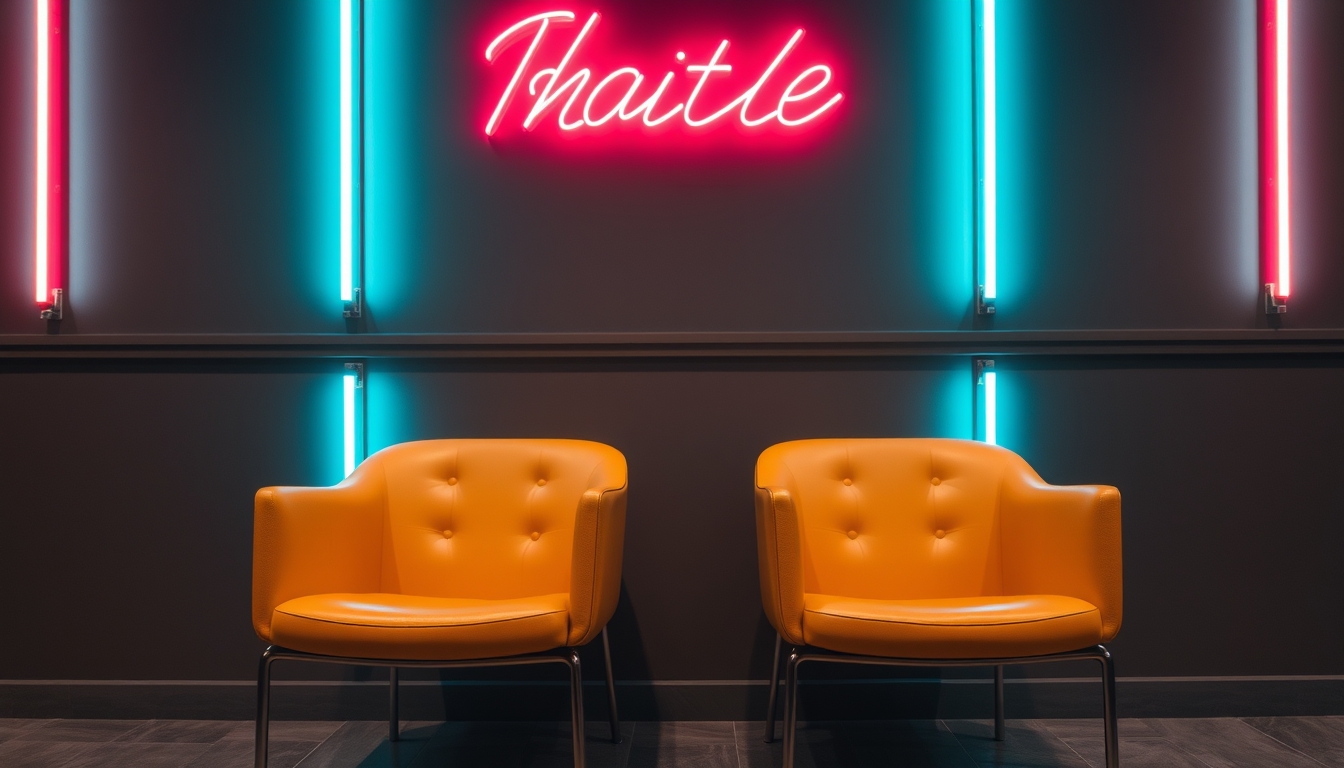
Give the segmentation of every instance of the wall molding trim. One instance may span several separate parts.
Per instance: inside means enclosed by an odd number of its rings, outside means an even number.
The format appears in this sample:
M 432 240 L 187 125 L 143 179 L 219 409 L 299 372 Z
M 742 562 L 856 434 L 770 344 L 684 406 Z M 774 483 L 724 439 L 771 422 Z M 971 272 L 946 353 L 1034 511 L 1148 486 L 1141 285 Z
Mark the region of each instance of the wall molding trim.
M 71 334 L 34 335 L 0 334 L 0 359 L 237 359 L 350 358 L 550 359 L 771 358 L 880 358 L 926 356 L 948 356 L 1281 355 L 1344 355 L 1344 329 L 1172 330 L 1115 330 L 1015 331 L 821 332 L 682 332 L 465 334 Z

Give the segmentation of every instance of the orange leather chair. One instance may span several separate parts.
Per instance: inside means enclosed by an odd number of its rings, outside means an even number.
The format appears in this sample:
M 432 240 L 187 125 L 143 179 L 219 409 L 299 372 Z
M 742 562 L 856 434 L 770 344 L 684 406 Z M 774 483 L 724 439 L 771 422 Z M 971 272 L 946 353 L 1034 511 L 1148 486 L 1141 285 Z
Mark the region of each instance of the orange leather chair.
M 756 468 L 756 512 L 760 582 L 765 613 L 778 633 L 765 739 L 773 740 L 780 653 L 784 641 L 794 646 L 786 666 L 784 767 L 792 768 L 795 748 L 798 668 L 804 662 L 838 662 L 883 665 L 995 667 L 995 738 L 1003 739 L 1003 665 L 1083 659 L 1099 660 L 1102 669 L 1107 767 L 1119 766 L 1112 656 L 1102 644 L 1115 637 L 1121 624 L 1122 591 L 1120 494 L 1108 486 L 1057 487 L 1046 484 L 1023 459 L 1006 449 L 977 442 L 943 439 L 800 440 L 772 446 L 759 457 Z
M 569 440 L 436 440 L 395 445 L 370 456 L 347 480 L 332 488 L 264 488 L 255 498 L 253 625 L 258 636 L 270 644 L 261 658 L 258 686 L 256 766 L 266 765 L 271 665 L 280 658 L 390 668 L 390 739 L 398 739 L 397 668 L 440 668 L 559 663 L 569 667 L 575 765 L 584 766 L 582 675 L 576 648 L 602 636 L 613 740 L 620 740 L 606 626 L 617 605 L 622 565 L 627 469 L 623 454 L 604 444 Z

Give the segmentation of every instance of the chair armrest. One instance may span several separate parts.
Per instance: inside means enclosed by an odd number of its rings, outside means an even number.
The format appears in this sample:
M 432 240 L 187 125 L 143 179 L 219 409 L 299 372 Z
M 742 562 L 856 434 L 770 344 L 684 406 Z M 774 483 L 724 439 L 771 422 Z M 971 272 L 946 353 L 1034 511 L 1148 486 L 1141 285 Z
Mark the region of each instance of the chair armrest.
M 1122 621 L 1122 573 L 1121 498 L 1118 489 L 1108 486 L 1050 486 L 1037 478 L 1011 475 L 1005 478 L 1001 491 L 1001 536 L 1004 591 L 1009 594 L 1050 594 L 1079 598 L 1099 608 L 1102 619 L 1103 641 L 1112 640 L 1118 632 Z
M 582 646 L 596 638 L 613 615 L 619 600 L 623 558 L 627 485 L 616 488 L 596 488 L 587 490 L 580 499 L 575 521 L 570 587 L 570 630 L 568 645 L 572 647 Z
M 763 607 L 771 624 L 786 641 L 794 645 L 802 645 L 803 585 L 802 553 L 799 522 L 794 502 L 788 490 L 776 487 L 756 487 L 755 498 L 758 556 L 758 566 Z
M 262 640 L 271 642 L 271 623 L 275 608 L 286 601 L 307 595 L 340 592 L 364 593 L 380 591 L 384 500 L 381 487 L 371 482 L 357 482 L 354 478 L 332 488 L 270 487 L 259 490 L 255 498 L 252 614 L 254 629 Z

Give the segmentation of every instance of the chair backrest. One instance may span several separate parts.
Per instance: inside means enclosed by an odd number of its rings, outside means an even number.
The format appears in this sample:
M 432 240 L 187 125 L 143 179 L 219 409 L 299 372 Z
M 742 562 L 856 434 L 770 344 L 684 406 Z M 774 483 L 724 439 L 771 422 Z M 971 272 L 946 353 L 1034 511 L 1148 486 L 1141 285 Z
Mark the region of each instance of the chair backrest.
M 621 452 L 601 443 L 572 440 L 487 440 L 455 439 L 402 443 L 371 455 L 355 473 L 386 484 L 381 583 L 384 592 L 431 596 L 498 600 L 570 592 L 575 516 L 584 492 L 590 488 L 624 486 L 627 468 Z
M 792 496 L 799 519 L 804 592 L 872 599 L 922 599 L 1002 594 L 998 504 L 1000 481 L 1006 471 L 1034 473 L 1020 457 L 1004 449 L 972 441 L 944 439 L 836 439 L 794 441 L 770 447 L 757 460 L 757 486 L 783 488 Z

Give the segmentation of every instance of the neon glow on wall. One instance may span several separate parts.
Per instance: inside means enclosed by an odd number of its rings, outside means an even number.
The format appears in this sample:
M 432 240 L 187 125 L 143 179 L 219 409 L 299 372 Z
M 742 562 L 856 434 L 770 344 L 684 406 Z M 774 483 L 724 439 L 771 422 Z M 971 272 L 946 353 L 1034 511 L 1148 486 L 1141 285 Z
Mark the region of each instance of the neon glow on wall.
M 1266 278 L 1266 309 L 1275 313 L 1284 311 L 1292 287 L 1291 186 L 1290 62 L 1290 0 L 1259 0 L 1261 183 L 1261 248 Z
M 339 0 L 340 30 L 340 159 L 340 291 L 346 317 L 360 317 L 362 310 L 362 298 L 357 284 L 362 260 L 362 137 L 362 28 L 363 0 Z
M 759 96 L 794 54 L 806 34 L 798 28 L 751 85 L 726 104 L 702 105 L 703 91 L 712 77 L 731 76 L 734 67 L 728 61 L 729 40 L 721 40 L 704 62 L 682 50 L 675 52 L 674 59 L 695 84 L 680 102 L 670 93 L 679 75 L 675 68 L 654 82 L 635 66 L 621 66 L 600 78 L 590 67 L 577 67 L 575 60 L 592 37 L 602 15 L 594 13 L 589 16 L 561 57 L 534 71 L 533 65 L 551 28 L 573 24 L 577 17 L 572 11 L 559 10 L 526 17 L 502 31 L 485 49 L 485 60 L 493 64 L 519 41 L 529 41 L 484 128 L 486 136 L 493 136 L 504 125 L 511 106 L 521 90 L 534 99 L 518 125 L 527 132 L 535 129 L 554 111 L 558 128 L 565 132 L 598 129 L 612 122 L 651 129 L 677 119 L 688 128 L 701 128 L 735 119 L 741 127 L 754 128 L 771 123 L 790 128 L 807 125 L 833 111 L 845 96 L 829 88 L 835 74 L 828 64 L 811 64 L 796 74 L 775 100 Z
M 34 298 L 41 307 L 59 307 L 67 244 L 67 132 L 68 118 L 67 89 L 67 0 L 35 0 L 35 143 Z M 59 310 L 54 316 L 48 311 L 42 315 L 49 319 L 59 319 Z
M 998 178 L 997 47 L 996 0 L 976 0 L 975 22 L 976 78 L 976 165 L 977 231 L 976 246 L 979 277 L 976 301 L 978 314 L 991 314 L 995 312 L 994 303 L 997 295 Z

